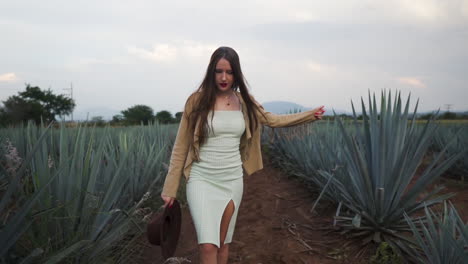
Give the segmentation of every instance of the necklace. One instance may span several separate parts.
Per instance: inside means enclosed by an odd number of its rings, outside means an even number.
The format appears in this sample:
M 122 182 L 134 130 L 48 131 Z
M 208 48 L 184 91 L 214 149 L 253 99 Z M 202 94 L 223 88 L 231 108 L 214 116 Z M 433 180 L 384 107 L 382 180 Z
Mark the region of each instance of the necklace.
M 230 106 L 231 105 L 230 100 L 232 96 L 232 94 L 228 94 L 230 95 L 223 96 L 226 101 L 227 99 L 227 102 L 225 102 L 227 106 Z

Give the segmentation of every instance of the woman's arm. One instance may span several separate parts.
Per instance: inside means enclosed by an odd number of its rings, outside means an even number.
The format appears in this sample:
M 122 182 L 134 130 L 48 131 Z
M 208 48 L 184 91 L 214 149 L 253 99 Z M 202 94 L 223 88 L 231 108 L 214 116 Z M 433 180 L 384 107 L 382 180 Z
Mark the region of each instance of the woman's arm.
M 183 114 L 182 115 L 177 134 L 171 155 L 169 168 L 165 180 L 163 188 L 161 195 L 175 198 L 177 193 L 178 188 L 180 183 L 180 179 L 183 173 L 184 166 L 189 150 L 189 145 L 190 139 L 193 135 L 189 134 L 188 119 L 188 115 L 191 110 L 191 98 L 190 96 L 185 105 Z
M 321 115 L 324 113 L 323 106 L 315 109 L 293 114 L 287 114 L 279 115 L 266 111 L 263 106 L 259 103 L 251 96 L 252 100 L 258 107 L 261 113 L 259 114 L 260 122 L 263 124 L 273 128 L 280 127 L 286 127 L 298 125 L 304 123 L 313 121 L 321 119 Z

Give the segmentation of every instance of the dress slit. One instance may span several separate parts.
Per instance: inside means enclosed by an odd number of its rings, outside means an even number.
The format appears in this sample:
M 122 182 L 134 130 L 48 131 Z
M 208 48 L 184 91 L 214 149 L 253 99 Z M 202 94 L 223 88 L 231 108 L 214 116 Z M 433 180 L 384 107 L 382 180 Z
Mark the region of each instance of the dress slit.
M 221 247 L 221 244 L 227 244 L 229 243 L 225 243 L 228 237 L 228 235 L 232 220 L 233 217 L 236 212 L 236 208 L 237 208 L 234 200 L 231 198 L 226 204 L 220 220 L 219 223 L 219 234 L 220 236 L 219 247 Z M 232 202 L 234 209 L 229 219 L 229 224 L 227 225 L 226 232 L 224 239 L 224 241 L 221 241 L 221 227 L 222 217 L 226 211 L 226 210 L 228 206 L 231 201 L 233 201 Z

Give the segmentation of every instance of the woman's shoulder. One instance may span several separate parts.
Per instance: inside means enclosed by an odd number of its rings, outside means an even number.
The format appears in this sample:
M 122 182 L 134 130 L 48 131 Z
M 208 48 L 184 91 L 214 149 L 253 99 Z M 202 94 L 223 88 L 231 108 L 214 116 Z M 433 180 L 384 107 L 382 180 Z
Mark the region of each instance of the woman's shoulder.
M 202 92 L 196 91 L 192 93 L 191 93 L 186 100 L 185 105 L 185 110 L 191 111 L 191 108 L 192 110 L 194 103 L 195 105 L 197 101 L 201 93 Z
M 201 92 L 197 91 L 193 92 L 188 96 L 188 97 L 186 101 L 188 103 L 193 103 L 198 99 L 201 94 Z

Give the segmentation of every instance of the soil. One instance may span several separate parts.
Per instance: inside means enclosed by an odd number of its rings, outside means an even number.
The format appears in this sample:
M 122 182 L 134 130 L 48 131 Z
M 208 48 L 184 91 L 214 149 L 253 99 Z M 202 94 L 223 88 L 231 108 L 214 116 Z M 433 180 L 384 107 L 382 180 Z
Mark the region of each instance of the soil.
M 453 204 L 461 218 L 466 224 L 468 221 L 468 182 L 454 179 L 450 177 L 445 177 L 445 176 L 437 181 L 436 185 L 441 185 L 446 186 L 442 192 L 443 193 L 452 193 L 455 195 L 448 200 Z
M 289 263 L 325 264 L 338 263 L 368 263 L 370 252 L 365 252 L 359 257 L 354 256 L 352 252 L 356 251 L 344 246 L 345 243 L 354 242 L 339 236 L 334 232 L 330 232 L 336 207 L 321 202 L 315 212 L 311 214 L 310 210 L 318 194 L 297 179 L 288 177 L 269 162 L 268 158 L 264 156 L 264 169 L 244 178 L 244 193 L 230 250 L 228 263 L 232 264 Z M 165 262 L 168 263 L 187 263 L 198 264 L 199 260 L 197 240 L 194 226 L 187 206 L 182 206 L 182 223 L 181 234 L 175 256 L 179 258 L 180 262 Z M 464 221 L 468 221 L 468 190 L 465 184 L 444 177 L 432 186 L 443 183 L 446 187 L 442 193 L 453 192 L 458 194 L 450 199 L 457 209 Z M 150 246 L 143 237 L 146 248 L 140 263 L 164 263 L 159 246 Z
M 448 199 L 455 207 L 462 220 L 466 223 L 468 222 L 468 183 L 465 179 L 458 176 L 453 175 L 450 171 L 446 171 L 436 182 L 430 185 L 427 191 L 433 190 L 436 187 L 441 186 L 445 187 L 439 192 L 442 194 L 453 194 L 453 196 Z M 411 187 L 417 178 L 421 175 L 426 168 L 431 162 L 431 158 L 427 155 L 418 169 L 416 173 L 417 175 L 410 184 Z M 435 205 L 433 209 L 434 211 L 438 211 L 443 208 L 442 204 L 438 205 Z M 417 214 L 420 215 L 425 215 L 422 211 Z M 421 194 L 420 197 L 421 198 L 424 194 Z

